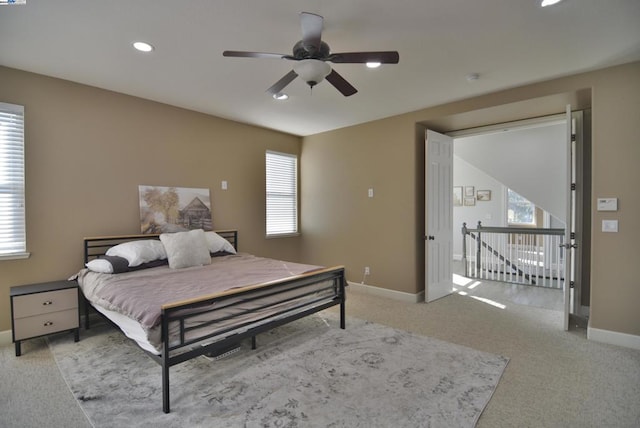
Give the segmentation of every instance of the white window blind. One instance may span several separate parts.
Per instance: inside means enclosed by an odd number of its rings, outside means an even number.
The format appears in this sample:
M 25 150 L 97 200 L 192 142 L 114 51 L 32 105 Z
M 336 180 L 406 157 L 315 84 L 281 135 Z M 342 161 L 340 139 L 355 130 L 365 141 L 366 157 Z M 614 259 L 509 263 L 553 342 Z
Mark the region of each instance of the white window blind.
M 25 201 L 24 168 L 24 107 L 5 103 L 0 103 L 0 258 L 9 258 L 13 256 L 17 257 L 26 255 Z
M 298 233 L 297 168 L 297 156 L 295 155 L 266 151 L 266 236 L 290 235 Z

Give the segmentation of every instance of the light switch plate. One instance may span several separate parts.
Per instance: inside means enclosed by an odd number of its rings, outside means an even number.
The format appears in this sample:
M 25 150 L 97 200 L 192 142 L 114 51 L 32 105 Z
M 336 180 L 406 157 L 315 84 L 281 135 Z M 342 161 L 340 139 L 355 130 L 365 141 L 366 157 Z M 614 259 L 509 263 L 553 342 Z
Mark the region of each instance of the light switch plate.
M 597 201 L 597 210 L 600 211 L 617 211 L 617 198 L 598 198 Z
M 603 220 L 602 223 L 602 232 L 618 232 L 618 220 Z

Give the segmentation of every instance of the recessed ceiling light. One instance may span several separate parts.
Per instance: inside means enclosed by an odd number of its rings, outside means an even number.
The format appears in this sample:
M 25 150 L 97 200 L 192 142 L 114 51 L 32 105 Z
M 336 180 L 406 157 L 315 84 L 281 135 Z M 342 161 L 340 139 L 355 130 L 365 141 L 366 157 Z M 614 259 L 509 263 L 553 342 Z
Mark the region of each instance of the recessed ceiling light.
M 562 1 L 563 0 L 542 0 L 541 5 L 541 7 L 544 7 L 554 5 Z
M 470 82 L 472 82 L 478 80 L 480 77 L 481 76 L 477 73 L 470 73 L 466 76 L 466 80 Z
M 366 65 L 369 68 L 377 68 L 381 66 L 381 63 L 379 62 L 367 62 Z
M 273 98 L 277 100 L 286 100 L 289 98 L 287 94 L 281 93 L 275 93 L 277 94 L 273 94 Z
M 151 52 L 154 48 L 153 46 L 148 43 L 139 41 L 133 43 L 134 48 L 142 52 Z

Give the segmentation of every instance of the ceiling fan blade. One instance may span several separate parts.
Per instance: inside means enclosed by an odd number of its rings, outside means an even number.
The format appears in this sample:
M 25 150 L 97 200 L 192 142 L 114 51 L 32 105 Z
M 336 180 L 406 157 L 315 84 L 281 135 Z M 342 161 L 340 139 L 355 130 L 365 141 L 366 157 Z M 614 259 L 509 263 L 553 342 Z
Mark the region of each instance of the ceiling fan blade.
M 302 40 L 305 46 L 314 46 L 317 51 L 320 47 L 321 41 L 321 36 L 323 25 L 323 17 L 319 15 L 307 12 L 300 12 L 300 18 L 302 33 Z
M 360 52 L 338 53 L 331 54 L 327 60 L 336 63 L 356 63 L 379 62 L 385 64 L 397 64 L 399 61 L 399 55 L 397 51 L 380 51 L 378 52 Z
M 339 74 L 334 70 L 332 69 L 331 73 L 324 78 L 330 83 L 337 89 L 345 96 L 350 96 L 358 92 L 352 85 Z
M 289 59 L 289 55 L 274 53 L 256 52 L 236 51 L 232 51 L 226 50 L 223 52 L 223 56 L 228 57 L 236 57 L 257 58 L 280 59 Z
M 298 76 L 292 69 L 289 73 L 288 73 L 273 85 L 265 91 L 272 95 L 278 94 L 290 83 Z

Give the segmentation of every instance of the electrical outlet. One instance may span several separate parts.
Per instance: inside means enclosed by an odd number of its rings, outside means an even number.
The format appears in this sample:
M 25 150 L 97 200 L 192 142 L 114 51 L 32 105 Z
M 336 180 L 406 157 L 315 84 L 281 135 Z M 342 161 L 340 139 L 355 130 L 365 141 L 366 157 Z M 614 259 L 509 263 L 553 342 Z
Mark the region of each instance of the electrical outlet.
M 370 275 L 370 267 L 368 266 L 367 265 L 364 269 L 364 275 Z

